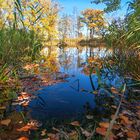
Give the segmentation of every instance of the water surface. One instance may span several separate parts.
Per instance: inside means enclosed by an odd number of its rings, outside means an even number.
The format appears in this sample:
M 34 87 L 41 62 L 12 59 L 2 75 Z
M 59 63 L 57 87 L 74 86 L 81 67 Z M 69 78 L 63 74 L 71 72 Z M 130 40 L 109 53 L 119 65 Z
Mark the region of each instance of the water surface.
M 94 95 L 83 91 L 82 89 L 83 89 L 87 91 L 92 91 L 92 87 L 91 85 L 89 76 L 85 75 L 82 71 L 84 65 L 86 64 L 88 57 L 92 56 L 105 57 L 105 56 L 110 54 L 110 52 L 106 52 L 106 48 L 95 48 L 86 46 L 84 47 L 74 47 L 56 48 L 46 49 L 47 54 L 51 55 L 55 54 L 56 56 L 56 60 L 58 63 L 60 71 L 61 72 L 69 75 L 69 78 L 66 78 L 67 82 L 60 83 L 58 84 L 46 87 L 39 91 L 38 98 L 33 100 L 31 102 L 29 106 L 31 109 L 31 114 L 32 118 L 37 119 L 57 118 L 64 119 L 72 118 L 76 118 L 80 116 L 85 112 L 85 108 L 84 106 L 88 104 L 91 108 L 95 107 Z M 93 75 L 93 81 L 95 88 L 98 86 L 97 79 L 97 77 Z

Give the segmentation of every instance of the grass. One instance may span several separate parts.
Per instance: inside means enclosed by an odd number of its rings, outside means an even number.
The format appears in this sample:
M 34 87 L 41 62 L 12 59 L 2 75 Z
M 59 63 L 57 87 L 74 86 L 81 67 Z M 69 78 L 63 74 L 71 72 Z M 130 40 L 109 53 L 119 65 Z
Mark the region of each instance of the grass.
M 34 60 L 35 60 L 36 56 L 39 55 L 39 51 L 41 47 L 41 43 L 36 34 L 32 31 L 28 32 L 30 31 L 22 30 L 23 29 L 17 30 L 9 28 L 5 28 L 0 30 L 0 59 L 2 64 L 6 64 L 5 63 L 11 66 L 20 66 L 24 63 L 30 62 Z

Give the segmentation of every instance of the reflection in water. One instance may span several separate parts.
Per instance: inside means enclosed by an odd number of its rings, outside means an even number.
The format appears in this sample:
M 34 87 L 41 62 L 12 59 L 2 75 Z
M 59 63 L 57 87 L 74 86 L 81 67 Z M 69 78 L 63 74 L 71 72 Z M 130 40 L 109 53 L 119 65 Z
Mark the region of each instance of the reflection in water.
M 98 85 L 96 76 L 92 77 L 87 76 L 83 73 L 81 72 L 83 67 L 86 63 L 87 62 L 87 58 L 91 56 L 101 57 L 105 57 L 105 56 L 110 54 L 111 52 L 105 50 L 107 49 L 103 48 L 93 48 L 85 46 L 86 47 L 73 47 L 57 48 L 47 49 L 45 50 L 47 55 L 52 56 L 53 56 L 54 53 L 56 58 L 55 60 L 58 65 L 59 63 L 60 71 L 63 73 L 69 74 L 69 78 L 66 78 L 68 82 L 62 83 L 47 87 L 44 87 L 43 90 L 37 91 L 41 94 L 38 94 L 38 98 L 32 101 L 29 106 L 30 107 L 32 111 L 31 116 L 35 119 L 57 118 L 63 119 L 68 118 L 74 118 L 79 117 L 83 112 L 84 114 L 84 106 L 88 103 L 92 109 L 93 108 L 95 107 L 94 96 L 93 94 L 89 94 L 80 89 L 83 89 L 87 91 L 92 91 L 93 87 L 97 87 Z M 91 80 L 93 80 L 92 84 L 91 85 Z

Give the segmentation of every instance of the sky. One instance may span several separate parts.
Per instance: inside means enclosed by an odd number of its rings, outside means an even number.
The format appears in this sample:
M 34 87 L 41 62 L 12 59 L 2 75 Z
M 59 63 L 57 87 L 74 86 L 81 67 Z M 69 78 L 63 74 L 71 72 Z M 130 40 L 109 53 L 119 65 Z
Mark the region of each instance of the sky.
M 92 8 L 103 9 L 103 6 L 97 6 L 96 4 L 96 6 L 90 3 L 90 0 L 59 0 L 60 3 L 62 7 L 64 7 L 63 11 L 65 11 L 67 13 L 71 13 L 72 9 L 73 11 L 73 7 L 79 8 L 77 9 L 80 11 L 81 11 L 85 9 L 86 8 Z
M 73 8 L 75 7 L 77 8 L 79 12 L 87 8 L 90 8 L 103 10 L 105 6 L 104 4 L 95 5 L 97 4 L 91 4 L 91 0 L 58 0 L 60 4 L 61 7 L 62 5 L 63 9 L 61 12 L 62 13 L 72 14 Z M 126 2 L 128 2 L 128 0 L 122 0 L 121 5 L 122 8 L 119 10 L 115 12 L 113 12 L 107 15 L 109 17 L 123 17 L 126 13 L 126 11 L 127 7 Z

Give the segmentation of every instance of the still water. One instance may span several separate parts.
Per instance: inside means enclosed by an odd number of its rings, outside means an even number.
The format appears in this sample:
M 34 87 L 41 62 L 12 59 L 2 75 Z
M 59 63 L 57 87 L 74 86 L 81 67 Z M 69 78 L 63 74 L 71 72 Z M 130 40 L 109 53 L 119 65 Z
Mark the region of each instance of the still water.
M 91 108 L 95 107 L 94 95 L 83 91 L 82 89 L 86 90 L 87 91 L 92 91 L 92 87 L 91 85 L 89 76 L 85 75 L 82 71 L 84 65 L 86 64 L 88 57 L 92 56 L 101 57 L 105 57 L 106 55 L 110 55 L 111 52 L 106 50 L 105 48 L 93 48 L 86 46 L 84 47 L 72 47 L 58 48 L 54 48 L 52 47 L 49 53 L 49 55 L 51 55 L 55 54 L 59 67 L 59 71 L 62 73 L 68 74 L 69 76 L 70 77 L 66 78 L 66 82 L 56 84 L 51 86 L 45 87 L 44 86 L 42 90 L 38 91 L 39 94 L 37 94 L 38 98 L 31 101 L 29 107 L 31 111 L 31 117 L 34 119 L 44 120 L 48 118 L 65 119 L 72 118 L 76 118 L 80 116 L 85 112 L 85 108 L 84 106 L 88 104 Z M 92 77 L 93 78 L 94 88 L 98 87 L 97 78 L 94 74 Z M 48 55 L 48 50 L 46 47 L 46 55 Z

